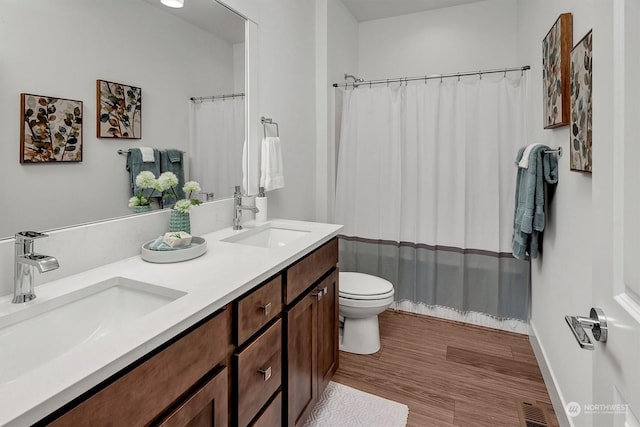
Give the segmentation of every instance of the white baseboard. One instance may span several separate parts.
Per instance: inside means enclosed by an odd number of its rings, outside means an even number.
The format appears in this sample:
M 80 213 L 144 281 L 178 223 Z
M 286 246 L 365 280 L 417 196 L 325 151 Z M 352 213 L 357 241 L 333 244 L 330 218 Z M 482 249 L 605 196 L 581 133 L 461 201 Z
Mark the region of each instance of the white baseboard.
M 529 338 L 532 348 L 540 369 L 542 375 L 558 421 L 561 427 L 575 427 L 573 420 L 568 417 L 565 411 L 565 403 L 557 386 L 557 382 L 553 371 L 547 362 L 546 352 L 537 338 L 537 332 L 534 324 L 530 322 L 529 325 Z

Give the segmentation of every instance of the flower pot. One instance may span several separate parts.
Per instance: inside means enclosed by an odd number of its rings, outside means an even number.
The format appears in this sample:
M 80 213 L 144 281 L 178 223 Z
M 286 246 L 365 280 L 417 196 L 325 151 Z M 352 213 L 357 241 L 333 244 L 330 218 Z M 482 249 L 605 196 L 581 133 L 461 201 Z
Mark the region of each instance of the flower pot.
M 188 212 L 181 212 L 177 210 L 173 209 L 171 212 L 169 230 L 171 232 L 183 231 L 187 233 L 191 234 L 190 227 L 190 217 Z
M 150 212 L 151 210 L 151 205 L 144 205 L 140 206 L 140 205 L 138 206 L 134 206 L 133 209 L 134 213 L 137 213 L 135 214 Z

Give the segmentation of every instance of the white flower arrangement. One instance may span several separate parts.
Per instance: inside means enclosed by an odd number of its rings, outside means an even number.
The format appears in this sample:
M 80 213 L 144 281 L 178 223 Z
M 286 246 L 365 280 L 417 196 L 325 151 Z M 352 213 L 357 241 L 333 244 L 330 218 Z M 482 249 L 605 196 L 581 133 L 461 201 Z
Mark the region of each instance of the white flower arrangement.
M 141 190 L 133 196 L 129 200 L 128 206 L 132 208 L 136 206 L 150 206 L 151 202 L 150 197 L 157 185 L 157 181 L 153 173 L 149 171 L 141 171 L 136 177 L 135 182 L 137 187 Z M 145 194 L 145 190 L 151 190 L 146 196 Z
M 199 183 L 192 181 L 185 183 L 182 189 L 186 195 L 186 198 L 178 200 L 178 195 L 176 191 L 179 181 L 175 174 L 171 172 L 163 172 L 156 182 L 156 190 L 160 191 L 164 193 L 170 191 L 177 201 L 174 205 L 174 209 L 180 212 L 185 213 L 192 209 L 195 206 L 200 205 L 200 200 L 191 198 L 193 194 L 202 191 Z
M 137 194 L 129 199 L 129 207 L 142 206 L 149 206 L 151 203 L 150 196 L 156 190 L 166 196 L 167 192 L 178 200 L 178 195 L 176 191 L 179 181 L 176 175 L 171 172 L 164 172 L 156 179 L 155 175 L 149 171 L 142 171 L 136 177 L 136 186 L 141 189 Z M 184 213 L 188 212 L 191 208 L 200 204 L 200 200 L 196 199 L 192 199 L 192 195 L 201 191 L 199 183 L 195 181 L 186 182 L 182 188 L 187 197 L 179 200 L 174 204 L 174 209 L 180 212 Z M 146 196 L 145 193 L 147 189 L 151 190 Z

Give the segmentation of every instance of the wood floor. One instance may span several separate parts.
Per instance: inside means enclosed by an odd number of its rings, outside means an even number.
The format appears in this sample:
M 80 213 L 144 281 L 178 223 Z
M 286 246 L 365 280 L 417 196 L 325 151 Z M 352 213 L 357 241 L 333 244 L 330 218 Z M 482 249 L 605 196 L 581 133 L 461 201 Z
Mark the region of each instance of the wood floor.
M 550 427 L 558 425 L 542 377 L 527 336 L 438 319 L 431 317 L 387 310 L 379 316 L 382 349 L 374 355 L 354 355 L 340 351 L 340 366 L 333 380 L 363 391 L 405 404 L 409 407 L 408 426 L 421 427 L 522 427 L 517 410 L 522 401 L 540 405 L 550 414 L 548 421 Z

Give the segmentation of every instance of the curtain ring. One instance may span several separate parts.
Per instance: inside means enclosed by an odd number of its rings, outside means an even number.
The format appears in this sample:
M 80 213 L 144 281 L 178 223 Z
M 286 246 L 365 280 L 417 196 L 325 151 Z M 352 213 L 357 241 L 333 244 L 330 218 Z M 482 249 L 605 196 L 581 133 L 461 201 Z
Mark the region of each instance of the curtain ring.
M 504 72 L 504 76 L 502 77 L 506 78 L 507 71 L 505 68 Z
M 460 72 L 459 74 L 458 72 L 457 77 L 458 82 L 460 82 Z
M 482 80 L 482 71 L 479 71 L 479 79 Z
M 426 74 L 425 77 L 424 82 L 426 86 L 427 83 L 427 79 L 428 81 L 427 76 Z
M 444 76 L 440 75 L 440 83 L 443 83 L 443 77 Z
M 370 79 L 369 84 L 370 90 L 372 86 L 372 83 Z
M 387 87 L 389 87 L 389 79 L 386 80 Z
M 521 67 L 521 77 L 523 77 L 524 71 L 523 67 L 522 69 Z

